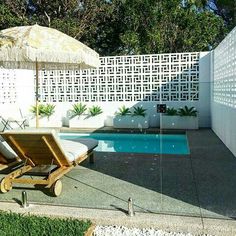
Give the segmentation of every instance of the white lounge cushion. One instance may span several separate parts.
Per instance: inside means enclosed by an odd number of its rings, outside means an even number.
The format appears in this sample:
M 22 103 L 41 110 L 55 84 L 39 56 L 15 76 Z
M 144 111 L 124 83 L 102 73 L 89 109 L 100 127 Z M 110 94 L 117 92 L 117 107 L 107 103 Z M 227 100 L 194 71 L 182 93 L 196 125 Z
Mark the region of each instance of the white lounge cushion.
M 24 135 L 36 133 L 35 134 L 52 134 L 56 142 L 60 145 L 63 152 L 66 157 L 70 162 L 74 161 L 80 156 L 84 154 L 89 150 L 93 149 L 94 148 L 98 145 L 98 141 L 93 139 L 87 139 L 67 140 L 61 140 L 57 134 L 57 131 L 53 129 L 26 129 L 24 130 L 9 130 L 4 133 L 24 134 L 26 134 Z
M 14 159 L 18 156 L 16 154 L 8 144 L 6 141 L 0 141 L 0 152 L 3 156 L 4 157 L 7 159 Z
M 58 140 L 67 158 L 70 162 L 74 161 L 80 156 L 86 153 L 90 150 L 95 148 L 98 144 L 98 141 L 93 139 L 86 139 L 68 140 L 60 140 L 62 139 Z

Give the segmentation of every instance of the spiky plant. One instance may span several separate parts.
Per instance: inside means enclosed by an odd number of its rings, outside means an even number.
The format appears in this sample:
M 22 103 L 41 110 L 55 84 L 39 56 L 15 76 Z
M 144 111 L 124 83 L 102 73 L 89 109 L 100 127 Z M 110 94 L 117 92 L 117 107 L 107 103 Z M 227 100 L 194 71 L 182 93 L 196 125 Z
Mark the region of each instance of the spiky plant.
M 76 116 L 80 116 L 80 115 L 84 114 L 87 109 L 86 105 L 81 103 L 78 103 L 73 105 L 73 109 L 71 109 L 72 115 L 72 117 Z
M 189 108 L 188 106 L 184 106 L 184 108 L 179 108 L 178 114 L 181 116 L 192 116 L 196 117 L 197 115 L 197 111 L 195 107 L 191 107 Z
M 134 107 L 133 116 L 141 116 L 145 117 L 146 113 L 146 109 L 145 109 L 142 107 Z
M 39 104 L 38 107 L 38 115 L 41 116 L 42 116 L 44 107 L 44 104 Z M 36 106 L 31 106 L 30 111 L 32 113 L 36 115 Z
M 49 118 L 55 111 L 55 105 L 51 104 L 39 104 L 38 107 L 38 112 L 39 116 L 44 117 L 45 117 Z M 36 114 L 36 106 L 32 106 L 30 110 L 33 114 Z
M 48 118 L 53 114 L 55 113 L 55 105 L 51 104 L 48 104 L 44 105 L 44 106 L 42 110 L 42 116 L 46 116 Z
M 102 113 L 103 113 L 103 112 L 100 106 L 91 106 L 93 107 L 89 108 L 89 115 L 92 116 L 96 116 Z
M 178 110 L 172 107 L 173 108 L 167 108 L 166 111 L 166 115 L 170 116 L 174 116 L 178 115 Z
M 126 107 L 123 105 L 122 107 L 118 108 L 118 111 L 114 114 L 122 116 L 130 115 L 131 113 L 130 109 Z

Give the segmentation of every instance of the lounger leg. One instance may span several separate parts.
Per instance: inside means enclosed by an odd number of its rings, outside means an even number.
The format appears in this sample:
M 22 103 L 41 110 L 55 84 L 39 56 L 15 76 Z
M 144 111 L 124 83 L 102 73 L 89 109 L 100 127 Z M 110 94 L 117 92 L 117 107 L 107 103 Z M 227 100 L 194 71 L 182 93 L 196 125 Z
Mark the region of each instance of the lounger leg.
M 94 154 L 92 152 L 89 157 L 89 162 L 90 164 L 94 164 Z
M 0 189 L 2 193 L 5 193 L 11 190 L 12 188 L 12 184 L 15 178 L 16 180 L 16 178 L 21 176 L 25 173 L 32 169 L 32 166 L 28 165 L 26 165 L 22 167 L 18 169 L 17 169 L 9 174 L 1 180 Z

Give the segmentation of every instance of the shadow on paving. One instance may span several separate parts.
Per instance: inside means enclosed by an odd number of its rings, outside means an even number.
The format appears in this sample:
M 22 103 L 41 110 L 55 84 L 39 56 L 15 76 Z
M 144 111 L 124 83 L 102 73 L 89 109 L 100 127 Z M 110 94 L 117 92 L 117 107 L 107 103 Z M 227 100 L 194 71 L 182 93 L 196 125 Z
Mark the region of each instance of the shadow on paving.
M 86 164 L 82 165 L 93 170 L 125 181 L 162 194 L 161 199 L 157 199 L 159 207 L 150 209 L 146 203 L 146 209 L 152 212 L 156 212 L 160 211 L 164 212 L 177 214 L 200 215 L 204 217 L 208 217 L 219 218 L 223 217 L 236 218 L 236 177 L 235 173 L 236 165 L 236 159 L 216 135 L 210 130 L 200 130 L 198 131 L 188 131 L 187 133 L 191 154 L 182 156 L 180 155 L 144 155 L 121 153 L 96 153 L 96 162 L 93 167 Z M 114 195 L 116 191 L 114 188 Z

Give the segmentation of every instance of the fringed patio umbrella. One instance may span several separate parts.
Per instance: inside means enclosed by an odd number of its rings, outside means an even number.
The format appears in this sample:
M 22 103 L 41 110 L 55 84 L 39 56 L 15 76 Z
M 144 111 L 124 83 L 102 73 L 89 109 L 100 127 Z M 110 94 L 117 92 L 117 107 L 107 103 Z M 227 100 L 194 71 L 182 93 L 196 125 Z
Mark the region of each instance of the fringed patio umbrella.
M 23 26 L 10 28 L 0 31 L 0 66 L 4 68 L 19 69 L 29 69 L 37 71 L 36 72 L 36 127 L 39 127 L 38 108 L 38 103 L 39 99 L 38 88 L 39 84 L 38 79 L 38 73 L 40 69 L 46 69 L 50 70 L 61 69 L 69 69 L 67 70 L 93 68 L 99 66 L 99 56 L 96 52 L 77 40 L 53 28 L 43 27 L 36 24 L 32 26 Z

